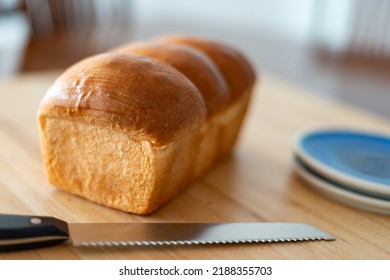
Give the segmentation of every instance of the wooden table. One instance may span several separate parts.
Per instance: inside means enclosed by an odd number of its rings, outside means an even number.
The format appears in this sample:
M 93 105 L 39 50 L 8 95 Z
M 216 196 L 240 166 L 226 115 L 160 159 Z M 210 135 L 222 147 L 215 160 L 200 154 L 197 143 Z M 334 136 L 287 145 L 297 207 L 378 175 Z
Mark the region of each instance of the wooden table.
M 263 222 L 303 222 L 319 227 L 335 236 L 337 241 L 202 246 L 142 247 L 118 248 L 75 248 L 67 244 L 36 250 L 0 254 L 0 259 L 390 259 L 390 217 L 365 212 L 344 206 L 329 200 L 316 193 L 293 172 L 291 143 L 295 134 L 304 128 L 320 125 L 334 125 L 368 129 L 384 133 L 390 133 L 390 122 L 350 107 L 329 101 L 280 80 L 267 76 L 259 83 L 238 143 L 234 152 L 211 171 L 154 214 L 147 216 L 133 215 L 108 208 L 56 189 L 47 183 L 42 162 L 36 119 L 37 107 L 46 90 L 58 74 L 52 72 L 20 76 L 0 81 L 0 213 L 51 215 L 72 222 Z

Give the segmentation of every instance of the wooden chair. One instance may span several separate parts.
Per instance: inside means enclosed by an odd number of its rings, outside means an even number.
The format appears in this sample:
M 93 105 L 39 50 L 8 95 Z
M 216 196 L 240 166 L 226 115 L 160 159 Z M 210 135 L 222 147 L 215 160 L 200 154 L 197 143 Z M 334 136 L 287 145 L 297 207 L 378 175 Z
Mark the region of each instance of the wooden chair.
M 31 36 L 25 52 L 21 71 L 63 68 L 68 66 L 81 59 L 87 56 L 101 52 L 130 39 L 131 35 L 130 13 L 131 11 L 131 1 L 121 0 L 108 1 L 90 0 L 25 0 L 24 3 L 26 12 L 29 18 L 31 29 Z

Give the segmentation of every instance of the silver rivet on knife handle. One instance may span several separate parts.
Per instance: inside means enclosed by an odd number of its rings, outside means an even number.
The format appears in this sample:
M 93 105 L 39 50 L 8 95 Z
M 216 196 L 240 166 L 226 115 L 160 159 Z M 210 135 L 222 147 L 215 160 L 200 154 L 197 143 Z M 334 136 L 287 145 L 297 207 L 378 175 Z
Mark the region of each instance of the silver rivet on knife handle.
M 34 217 L 30 219 L 31 224 L 36 225 L 38 225 L 42 223 L 42 220 L 40 218 Z

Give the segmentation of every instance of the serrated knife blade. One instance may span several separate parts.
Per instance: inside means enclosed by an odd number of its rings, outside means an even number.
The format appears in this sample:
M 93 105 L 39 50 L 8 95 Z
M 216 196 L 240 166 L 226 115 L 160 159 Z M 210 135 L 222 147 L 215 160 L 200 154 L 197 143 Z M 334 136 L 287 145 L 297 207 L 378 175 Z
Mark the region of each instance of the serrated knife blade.
M 8 251 L 37 248 L 52 245 L 66 241 L 71 242 L 76 246 L 115 246 L 138 245 L 169 245 L 250 243 L 298 241 L 334 240 L 334 237 L 319 229 L 303 223 L 84 223 L 69 223 L 52 217 L 9 215 L 0 215 L 0 251 Z

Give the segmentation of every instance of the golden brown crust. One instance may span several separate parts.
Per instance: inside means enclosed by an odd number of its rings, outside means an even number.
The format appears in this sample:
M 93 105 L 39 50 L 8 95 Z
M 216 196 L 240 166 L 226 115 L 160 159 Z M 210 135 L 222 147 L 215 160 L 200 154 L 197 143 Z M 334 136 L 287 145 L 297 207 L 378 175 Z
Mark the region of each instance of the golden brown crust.
M 165 36 L 158 39 L 159 41 L 174 44 L 189 46 L 197 49 L 208 55 L 217 66 L 221 72 L 228 84 L 230 89 L 231 100 L 235 100 L 237 98 L 244 92 L 253 85 L 255 78 L 255 74 L 250 64 L 242 54 L 237 50 L 224 44 L 210 40 L 181 36 Z
M 219 110 L 225 107 L 229 99 L 228 92 L 228 87 L 225 80 L 216 66 L 207 55 L 196 49 L 179 45 L 174 45 L 163 43 L 158 43 L 147 42 L 143 43 L 134 43 L 123 45 L 113 50 L 115 52 L 128 53 L 137 55 L 141 55 L 155 59 L 170 65 L 175 68 L 187 77 L 200 91 L 204 98 L 207 110 L 207 115 L 209 117 Z
M 167 38 L 168 43 L 155 43 L 141 46 L 133 45 L 123 53 L 107 53 L 88 58 L 74 65 L 56 80 L 40 104 L 38 118 L 45 168 L 49 182 L 59 188 L 110 207 L 138 214 L 148 214 L 156 210 L 215 164 L 217 160 L 230 151 L 236 140 L 251 96 L 254 74 L 249 64 L 241 54 L 227 46 L 217 43 L 189 38 Z
M 107 53 L 88 58 L 74 65 L 56 80 L 41 103 L 40 110 L 40 115 L 48 115 L 73 119 L 81 119 L 95 124 L 121 128 L 131 134 L 136 139 L 148 140 L 157 145 L 163 145 L 199 126 L 205 120 L 206 110 L 203 98 L 197 88 L 183 75 L 170 66 L 148 58 L 126 54 Z

